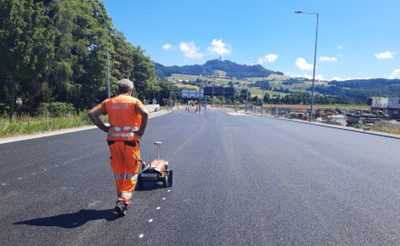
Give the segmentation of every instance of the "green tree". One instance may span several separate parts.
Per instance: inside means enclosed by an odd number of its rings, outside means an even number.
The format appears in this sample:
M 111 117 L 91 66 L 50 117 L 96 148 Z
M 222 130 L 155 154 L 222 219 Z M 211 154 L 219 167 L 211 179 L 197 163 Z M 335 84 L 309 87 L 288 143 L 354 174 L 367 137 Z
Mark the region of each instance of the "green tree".
M 160 90 L 157 79 L 155 68 L 153 63 L 149 57 L 145 53 L 143 49 L 139 46 L 133 48 L 133 57 L 134 67 L 133 72 L 131 77 L 135 85 L 135 89 L 137 93 L 139 98 L 143 99 L 147 97 L 151 97 L 152 93 Z
M 42 2 L 30 0 L 0 0 L 0 76 L 10 92 L 9 103 L 11 104 L 10 117 L 14 114 L 15 95 L 23 95 L 27 98 L 23 101 L 28 104 L 33 104 L 35 96 L 41 97 L 41 93 L 46 87 L 46 85 L 42 87 L 46 73 L 54 57 L 54 32 L 51 26 L 51 21 L 47 14 L 47 10 Z

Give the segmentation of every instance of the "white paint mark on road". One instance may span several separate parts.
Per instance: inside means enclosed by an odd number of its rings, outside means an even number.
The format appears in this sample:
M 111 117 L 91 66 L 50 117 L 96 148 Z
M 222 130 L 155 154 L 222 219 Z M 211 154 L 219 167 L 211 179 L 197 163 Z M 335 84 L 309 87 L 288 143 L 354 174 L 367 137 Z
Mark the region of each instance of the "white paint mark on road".
M 162 200 L 166 200 L 165 196 L 164 198 L 163 196 Z
M 169 188 L 168 192 L 172 191 L 170 190 Z
M 6 186 L 6 183 L 3 183 L 0 185 L 5 186 Z
M 144 234 L 140 234 L 139 237 L 139 238 L 143 238 L 144 236 Z
M 22 177 L 18 177 L 18 180 L 22 180 Z
M 161 207 L 158 207 L 155 209 L 160 210 Z
M 233 116 L 246 116 L 249 114 L 243 113 L 233 112 L 229 112 L 225 114 L 227 114 Z
M 149 221 L 149 223 L 153 222 L 153 219 L 149 219 L 148 223 Z
M 97 200 L 93 202 L 88 205 L 90 207 L 95 206 L 97 204 L 101 202 L 102 201 Z

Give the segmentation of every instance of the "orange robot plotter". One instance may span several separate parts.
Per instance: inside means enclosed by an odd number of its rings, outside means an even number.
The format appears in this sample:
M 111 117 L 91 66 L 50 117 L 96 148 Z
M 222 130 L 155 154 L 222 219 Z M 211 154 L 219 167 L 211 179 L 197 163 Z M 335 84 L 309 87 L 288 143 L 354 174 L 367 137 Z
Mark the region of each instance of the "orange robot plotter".
M 137 187 L 138 189 L 142 188 L 145 182 L 151 182 L 155 183 L 162 182 L 164 188 L 173 186 L 173 171 L 171 166 L 169 162 L 160 158 L 161 149 L 162 141 L 157 141 L 153 144 L 157 146 L 157 159 L 153 160 L 148 164 L 141 160 L 142 166 L 141 171 L 138 176 L 138 180 Z

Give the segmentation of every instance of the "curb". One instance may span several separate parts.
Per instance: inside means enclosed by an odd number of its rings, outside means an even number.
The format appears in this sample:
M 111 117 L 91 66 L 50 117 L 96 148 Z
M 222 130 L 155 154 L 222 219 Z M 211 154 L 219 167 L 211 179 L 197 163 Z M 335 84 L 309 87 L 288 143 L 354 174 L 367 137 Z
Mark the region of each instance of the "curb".
M 23 135 L 11 137 L 0 139 L 0 145 L 3 144 L 21 141 L 29 140 L 39 138 L 47 137 L 71 133 L 88 130 L 94 129 L 98 128 L 95 126 L 83 126 L 81 127 L 65 129 L 62 129 L 48 132 L 36 133 L 28 135 Z M 163 116 L 170 113 L 172 113 L 168 111 L 163 110 L 152 113 L 150 113 L 150 115 L 149 119 L 151 119 Z
M 283 118 L 284 117 L 275 117 L 268 115 L 260 115 L 248 113 L 242 113 L 254 116 L 263 117 L 273 119 L 282 120 L 286 121 L 299 123 L 309 125 L 319 126 L 322 127 L 338 129 L 348 131 L 361 133 L 371 135 L 396 139 L 400 140 L 400 135 L 385 133 L 373 131 L 368 131 L 349 127 L 341 126 L 330 125 L 321 123 L 311 122 L 299 120 Z

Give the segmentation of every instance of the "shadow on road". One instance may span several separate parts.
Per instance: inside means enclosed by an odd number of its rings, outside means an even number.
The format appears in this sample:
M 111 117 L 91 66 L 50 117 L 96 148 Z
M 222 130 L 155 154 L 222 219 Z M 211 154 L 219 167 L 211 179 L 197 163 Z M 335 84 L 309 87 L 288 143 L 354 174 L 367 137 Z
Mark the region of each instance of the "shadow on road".
M 152 182 L 146 182 L 142 183 L 140 186 L 136 186 L 135 188 L 135 191 L 148 191 L 160 189 L 164 188 L 164 186 L 159 184 L 160 183 Z
M 18 225 L 25 224 L 23 225 L 42 226 L 50 226 L 68 228 L 75 228 L 81 226 L 86 223 L 93 220 L 99 220 L 104 219 L 107 221 L 113 221 L 119 218 L 121 218 L 115 213 L 114 209 L 100 210 L 91 210 L 83 209 L 77 212 L 59 215 L 22 221 L 14 223 L 14 225 Z

